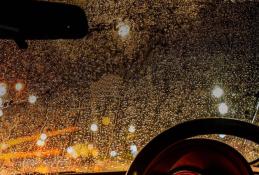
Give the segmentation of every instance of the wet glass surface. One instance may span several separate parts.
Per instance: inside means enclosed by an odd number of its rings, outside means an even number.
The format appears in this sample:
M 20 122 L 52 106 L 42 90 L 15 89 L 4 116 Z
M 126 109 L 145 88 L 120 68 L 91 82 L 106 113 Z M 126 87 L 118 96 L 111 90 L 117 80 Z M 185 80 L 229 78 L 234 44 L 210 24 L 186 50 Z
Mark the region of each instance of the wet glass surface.
M 182 122 L 199 118 L 221 117 L 232 118 L 252 122 L 256 103 L 255 94 L 259 86 L 259 63 L 256 34 L 256 10 L 254 2 L 222 1 L 186 1 L 182 0 L 166 1 L 157 0 L 150 2 L 139 0 L 120 1 L 114 0 L 91 0 L 87 1 L 76 0 L 72 1 L 57 1 L 78 5 L 86 11 L 91 31 L 90 35 L 79 40 L 29 41 L 29 48 L 25 50 L 19 50 L 13 41 L 0 40 L 0 94 L 1 98 L 0 123 L 0 158 L 1 174 L 9 174 L 25 172 L 39 172 L 76 171 L 93 172 L 126 170 L 138 152 L 154 137 L 166 129 Z M 259 151 L 257 146 L 250 142 L 223 135 L 215 135 L 210 137 L 227 143 L 233 146 L 238 150 L 250 161 L 258 157 Z M 259 125 L 258 116 L 253 123 Z

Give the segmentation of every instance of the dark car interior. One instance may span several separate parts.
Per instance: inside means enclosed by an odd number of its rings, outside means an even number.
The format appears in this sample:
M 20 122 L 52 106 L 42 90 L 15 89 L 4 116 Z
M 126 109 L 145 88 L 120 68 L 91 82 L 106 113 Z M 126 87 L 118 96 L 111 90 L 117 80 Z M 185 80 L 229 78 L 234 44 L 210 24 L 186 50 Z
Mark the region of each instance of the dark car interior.
M 251 0 L 170 0 L 166 1 L 118 0 L 59 0 L 41 1 L 35 0 L 13 1 L 5 0 L 0 2 L 0 174 L 59 174 L 114 175 L 248 175 L 259 174 L 259 62 L 259 2 Z

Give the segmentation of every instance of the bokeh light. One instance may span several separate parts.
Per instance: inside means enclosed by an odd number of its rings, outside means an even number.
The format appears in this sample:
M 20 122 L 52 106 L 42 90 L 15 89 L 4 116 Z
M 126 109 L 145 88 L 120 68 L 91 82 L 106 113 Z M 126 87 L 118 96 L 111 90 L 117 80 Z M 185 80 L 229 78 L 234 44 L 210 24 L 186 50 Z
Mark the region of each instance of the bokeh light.
M 67 153 L 71 154 L 74 150 L 70 145 L 66 150 L 67 150 Z
M 227 136 L 224 134 L 219 134 L 219 137 L 223 139 L 224 138 Z
M 228 113 L 229 108 L 226 103 L 220 103 L 218 106 L 219 113 L 223 115 Z
M 36 146 L 43 147 L 45 145 L 45 141 L 41 140 L 40 138 L 39 140 L 37 140 L 36 144 L 38 145 Z
M 2 109 L 0 109 L 0 116 L 1 118 L 4 114 Z
M 133 157 L 135 157 L 137 155 L 138 151 L 137 146 L 135 144 L 131 144 L 130 147 L 130 151 Z
M 129 35 L 130 29 L 129 25 L 126 24 L 122 22 L 121 22 L 117 25 L 118 31 L 118 35 L 124 38 L 125 37 Z
M 110 123 L 110 118 L 106 116 L 107 117 L 103 117 L 102 120 L 102 124 L 106 126 L 108 126 Z
M 96 132 L 98 131 L 98 125 L 95 123 L 93 123 L 93 125 L 92 123 L 90 127 L 91 131 Z
M 1 97 L 0 99 L 0 108 L 3 107 L 4 103 L 4 101 Z
M 4 96 L 5 94 L 6 96 L 7 91 L 7 87 L 6 83 L 0 83 L 0 97 Z
M 47 135 L 44 133 L 43 132 L 40 136 L 40 140 L 45 141 L 47 139 Z
M 117 152 L 115 151 L 111 151 L 110 154 L 111 157 L 116 157 L 117 156 Z
M 128 129 L 128 130 L 130 133 L 134 133 L 136 130 L 135 126 L 134 125 L 130 125 Z
M 38 98 L 34 95 L 30 95 L 28 99 L 29 103 L 34 104 L 36 103 L 37 99 Z
M 74 158 L 77 158 L 78 156 L 77 152 L 75 150 L 72 146 L 69 146 L 66 150 L 69 155 Z
M 17 82 L 15 85 L 15 90 L 18 91 L 19 91 L 23 90 L 24 86 L 24 84 L 20 82 Z
M 212 95 L 217 98 L 219 98 L 223 96 L 224 94 L 224 93 L 223 89 L 218 86 L 217 87 L 216 85 L 212 91 Z

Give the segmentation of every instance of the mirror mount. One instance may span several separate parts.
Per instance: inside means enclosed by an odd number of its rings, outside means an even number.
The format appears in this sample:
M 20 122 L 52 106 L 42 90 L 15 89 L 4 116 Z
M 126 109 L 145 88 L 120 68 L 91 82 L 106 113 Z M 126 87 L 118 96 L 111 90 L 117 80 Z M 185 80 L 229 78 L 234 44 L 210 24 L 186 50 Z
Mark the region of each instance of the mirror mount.
M 7 39 L 15 41 L 19 48 L 24 49 L 28 47 L 26 40 L 44 40 L 67 39 L 77 39 L 82 38 L 88 34 L 89 32 L 87 20 L 84 10 L 74 5 L 65 4 L 61 3 L 53 2 L 31 0 L 17 1 L 7 0 L 5 1 L 0 1 L 0 39 Z

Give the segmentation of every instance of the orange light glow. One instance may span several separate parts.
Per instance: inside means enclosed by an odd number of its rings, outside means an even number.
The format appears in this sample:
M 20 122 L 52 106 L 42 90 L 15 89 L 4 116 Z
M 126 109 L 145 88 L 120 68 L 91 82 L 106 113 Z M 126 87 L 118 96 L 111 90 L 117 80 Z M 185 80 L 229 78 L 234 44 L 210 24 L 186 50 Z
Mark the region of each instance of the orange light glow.
M 107 115 L 106 117 L 103 117 L 102 120 L 102 124 L 106 126 L 108 126 L 110 123 L 110 119 Z
M 1 154 L 0 156 L 0 160 L 4 160 L 17 159 L 32 158 L 37 157 L 42 157 L 57 156 L 61 154 L 62 152 L 58 149 L 50 149 L 52 150 L 42 151 L 26 152 L 19 152 L 9 153 Z
M 48 132 L 46 133 L 49 137 L 53 137 L 58 135 L 62 135 L 68 133 L 75 132 L 79 130 L 79 128 L 77 127 L 70 127 L 60 130 Z
M 49 171 L 48 167 L 46 166 L 41 165 L 41 166 L 36 167 L 35 172 L 37 172 L 43 174 L 47 174 Z
M 9 139 L 11 140 L 4 142 L 6 143 L 1 143 L 0 145 L 6 145 L 5 148 L 5 149 L 10 147 L 16 145 L 26 142 L 32 142 L 38 140 L 38 139 L 40 136 L 40 134 L 35 135 L 22 137 L 21 137 L 14 139 Z M 76 127 L 68 127 L 70 128 L 61 129 L 63 130 L 52 131 L 45 133 L 49 136 L 47 137 L 53 137 L 58 135 L 62 135 L 64 134 L 73 132 L 78 131 L 78 128 Z

